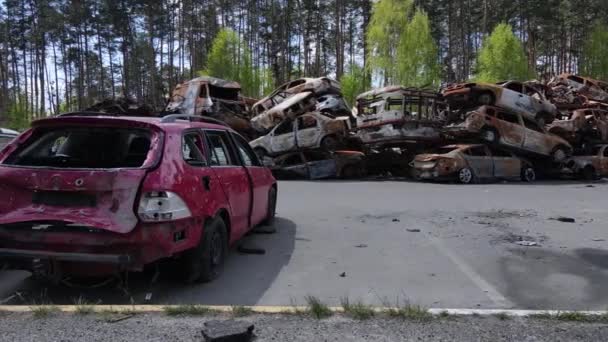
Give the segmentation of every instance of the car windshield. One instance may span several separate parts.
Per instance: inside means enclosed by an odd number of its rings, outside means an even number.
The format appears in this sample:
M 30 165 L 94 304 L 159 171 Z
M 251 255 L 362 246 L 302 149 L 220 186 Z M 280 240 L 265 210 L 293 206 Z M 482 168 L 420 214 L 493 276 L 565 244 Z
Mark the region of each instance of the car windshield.
M 141 167 L 147 158 L 151 142 L 151 134 L 148 130 L 108 127 L 63 127 L 61 128 L 40 128 L 35 131 L 30 138 L 11 155 L 4 163 L 10 165 L 63 168 L 136 168 Z

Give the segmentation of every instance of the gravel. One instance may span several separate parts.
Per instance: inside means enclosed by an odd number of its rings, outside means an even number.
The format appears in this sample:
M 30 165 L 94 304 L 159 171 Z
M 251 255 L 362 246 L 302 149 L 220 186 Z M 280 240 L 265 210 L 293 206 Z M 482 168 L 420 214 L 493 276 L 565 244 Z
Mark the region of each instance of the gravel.
M 491 316 L 482 316 L 436 317 L 429 321 L 417 322 L 394 318 L 379 317 L 369 320 L 359 321 L 340 316 L 334 316 L 327 319 L 318 320 L 302 315 L 268 315 L 257 314 L 239 319 L 254 324 L 258 342 L 267 341 L 372 341 L 376 342 L 393 341 L 591 341 L 608 341 L 608 325 L 597 323 L 568 322 L 546 319 Z M 110 323 L 108 314 L 96 314 L 82 315 L 63 313 L 56 313 L 44 318 L 35 318 L 29 313 L 2 313 L 0 317 L 0 341 L 115 341 L 203 341 L 201 330 L 205 321 L 231 319 L 227 314 L 201 317 L 168 317 L 161 313 L 147 314 L 138 314 L 128 319 Z

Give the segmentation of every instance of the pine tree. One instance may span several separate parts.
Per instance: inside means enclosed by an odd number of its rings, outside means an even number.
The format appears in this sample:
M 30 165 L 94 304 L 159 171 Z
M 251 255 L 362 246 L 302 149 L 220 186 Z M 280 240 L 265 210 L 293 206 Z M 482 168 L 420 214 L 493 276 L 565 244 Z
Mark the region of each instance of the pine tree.
M 604 80 L 608 80 L 608 28 L 605 24 L 598 23 L 595 26 L 587 40 L 585 41 L 583 49 L 583 55 L 581 59 L 581 64 L 580 68 L 583 74 L 587 76 Z
M 477 72 L 476 79 L 485 82 L 494 82 L 504 80 L 525 80 L 533 76 L 528 69 L 528 62 L 521 42 L 514 34 L 510 25 L 504 23 L 497 25 L 490 36 L 485 39 L 477 60 Z
M 397 82 L 404 86 L 423 87 L 438 86 L 440 81 L 440 71 L 438 63 L 438 50 L 431 33 L 430 23 L 427 14 L 422 10 L 418 9 L 402 35 L 397 50 Z

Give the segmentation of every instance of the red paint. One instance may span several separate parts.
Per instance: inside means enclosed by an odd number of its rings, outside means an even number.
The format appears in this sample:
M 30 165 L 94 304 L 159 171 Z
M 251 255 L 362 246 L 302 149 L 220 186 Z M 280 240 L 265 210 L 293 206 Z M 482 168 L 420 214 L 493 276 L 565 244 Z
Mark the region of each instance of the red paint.
M 185 162 L 182 156 L 182 136 L 184 130 L 205 129 L 221 130 L 235 133 L 229 128 L 208 123 L 180 121 L 162 124 L 159 118 L 60 117 L 35 121 L 29 130 L 13 141 L 0 157 L 0 248 L 53 252 L 128 255 L 132 262 L 119 268 L 129 270 L 141 270 L 143 266 L 163 258 L 175 256 L 198 245 L 203 233 L 204 222 L 224 211 L 229 215 L 230 242 L 232 244 L 266 217 L 269 189 L 277 183 L 266 167 L 231 166 L 227 167 L 192 166 Z M 95 127 L 133 127 L 149 129 L 152 133 L 152 142 L 148 157 L 141 168 L 99 169 L 94 170 L 45 168 L 5 165 L 4 160 L 31 136 L 33 131 L 41 127 L 62 127 L 68 125 Z M 178 195 L 187 205 L 192 215 L 188 218 L 160 223 L 145 223 L 138 217 L 137 210 L 142 194 L 154 191 L 169 191 Z M 67 207 L 33 204 L 34 191 L 79 193 L 95 196 L 97 202 L 94 207 Z M 93 228 L 94 232 L 70 230 L 58 231 L 35 230 L 13 226 L 27 221 L 58 221 L 77 224 Z M 99 263 L 65 262 L 62 268 L 64 272 L 101 275 L 118 270 Z M 173 233 L 185 231 L 185 239 L 175 242 Z M 209 177 L 209 190 L 204 187 L 203 177 Z

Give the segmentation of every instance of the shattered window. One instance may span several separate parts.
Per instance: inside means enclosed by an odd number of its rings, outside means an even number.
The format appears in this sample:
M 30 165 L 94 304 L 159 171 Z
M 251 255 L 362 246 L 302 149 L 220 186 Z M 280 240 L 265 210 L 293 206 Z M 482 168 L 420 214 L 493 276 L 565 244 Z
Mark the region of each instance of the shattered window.
M 302 116 L 298 117 L 298 129 L 300 130 L 312 128 L 316 128 L 317 126 L 317 121 L 313 116 L 307 115 L 306 116 Z
M 524 124 L 526 128 L 542 133 L 544 133 L 543 131 L 538 124 L 526 118 L 524 118 Z
M 215 131 L 206 131 L 210 152 L 210 164 L 213 166 L 222 166 L 237 165 L 233 156 L 231 153 L 230 144 L 228 137 L 225 132 Z
M 147 158 L 151 142 L 151 133 L 143 129 L 132 129 L 112 127 L 60 127 L 39 129 L 16 151 L 7 159 L 6 164 L 28 166 L 41 166 L 61 168 L 108 168 L 141 167 Z
M 258 159 L 257 156 L 248 143 L 241 136 L 236 134 L 231 134 L 235 140 L 238 151 L 242 159 L 245 166 L 262 166 Z
M 277 126 L 277 127 L 274 132 L 274 135 L 281 135 L 289 133 L 292 133 L 293 128 L 292 125 L 292 121 L 290 120 L 286 120 Z
M 510 113 L 504 112 L 500 112 L 497 114 L 497 118 L 504 121 L 515 124 L 519 124 L 519 120 L 517 116 L 517 115 Z
M 205 160 L 203 152 L 203 147 L 201 137 L 198 133 L 189 133 L 183 136 L 182 143 L 182 155 L 184 159 L 187 163 L 191 165 L 200 166 L 205 165 Z
M 521 83 L 513 82 L 509 82 L 504 85 L 505 88 L 512 90 L 516 92 L 523 93 L 523 86 Z
M 485 148 L 482 146 L 475 146 L 477 147 L 473 147 L 467 150 L 467 154 L 471 155 L 472 156 L 478 156 L 483 157 L 487 156 L 487 154 Z

